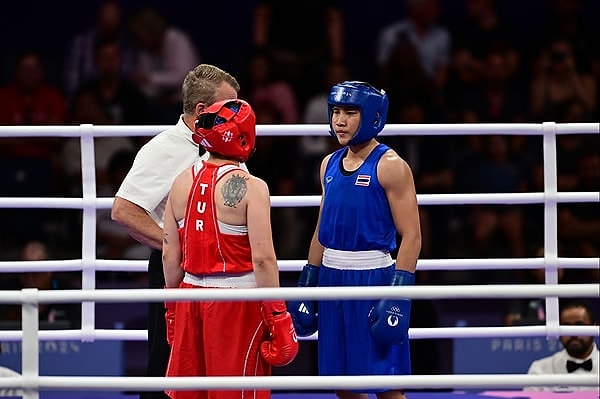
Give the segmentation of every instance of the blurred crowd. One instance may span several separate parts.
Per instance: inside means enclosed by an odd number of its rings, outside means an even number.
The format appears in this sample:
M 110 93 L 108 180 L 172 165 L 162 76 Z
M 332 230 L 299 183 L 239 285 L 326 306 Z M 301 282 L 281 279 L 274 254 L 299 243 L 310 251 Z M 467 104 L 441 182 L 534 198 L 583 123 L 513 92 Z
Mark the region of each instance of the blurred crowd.
M 444 3 L 439 0 L 406 0 L 396 5 L 403 10 L 398 20 L 381 26 L 372 45 L 373 69 L 367 80 L 388 92 L 391 101 L 387 124 L 441 123 L 598 122 L 600 88 L 600 42 L 597 27 L 583 22 L 582 0 L 547 0 L 547 13 L 551 17 L 528 36 L 526 46 L 499 0 L 461 0 L 465 15 L 449 24 L 441 21 Z M 180 86 L 187 71 L 206 60 L 204 45 L 166 16 L 158 6 L 145 5 L 125 14 L 122 1 L 102 1 L 87 29 L 74 33 L 66 46 L 59 84 L 49 79 L 42 49 L 26 48 L 3 68 L 10 71 L 10 79 L 0 89 L 0 125 L 124 125 L 175 124 L 181 112 Z M 346 19 L 345 2 L 316 0 L 288 2 L 257 0 L 253 6 L 248 53 L 239 55 L 243 69 L 234 73 L 242 86 L 240 95 L 255 107 L 258 124 L 328 124 L 326 100 L 330 85 L 343 80 L 366 80 L 349 54 L 348 30 L 360 28 Z M 443 193 L 506 193 L 543 191 L 542 137 L 499 134 L 495 135 L 382 136 L 380 140 L 394 147 L 413 168 L 418 194 Z M 534 205 L 467 205 L 421 206 L 423 245 L 421 258 L 538 257 L 544 242 L 543 205 Z M 78 138 L 0 138 L 0 195 L 6 197 L 75 197 L 81 195 L 80 147 Z M 258 137 L 256 155 L 247 163 L 252 172 L 266 180 L 273 195 L 318 195 L 318 166 L 322 157 L 336 145 L 329 136 Z M 57 209 L 0 209 L 0 259 L 18 260 L 21 249 L 32 240 L 43 241 L 57 259 L 81 257 L 81 211 Z M 599 135 L 559 135 L 557 147 L 558 191 L 598 191 L 600 187 Z M 559 256 L 597 258 L 600 254 L 600 210 L 597 204 L 559 204 L 558 216 Z M 112 197 L 146 137 L 107 137 L 95 140 L 98 197 Z M 279 259 L 305 259 L 317 208 L 273 208 L 273 229 Z M 148 252 L 111 221 L 109 210 L 98 210 L 97 257 L 107 259 L 147 259 Z M 472 283 L 523 281 L 526 277 L 511 271 L 421 273 L 421 282 L 462 281 Z M 564 282 L 598 280 L 598 270 L 568 270 Z M 139 277 L 123 273 L 99 273 L 100 279 L 127 279 Z M 227 43 L 217 44 L 227 52 Z

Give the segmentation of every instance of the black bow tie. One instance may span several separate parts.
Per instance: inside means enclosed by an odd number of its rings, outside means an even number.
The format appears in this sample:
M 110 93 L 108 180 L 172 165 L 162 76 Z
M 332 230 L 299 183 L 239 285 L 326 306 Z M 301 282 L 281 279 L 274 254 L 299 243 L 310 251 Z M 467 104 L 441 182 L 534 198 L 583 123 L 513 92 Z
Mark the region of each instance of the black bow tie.
M 592 369 L 592 359 L 589 359 L 581 363 L 578 363 L 574 361 L 568 360 L 566 365 L 567 369 L 568 372 L 571 373 L 580 368 L 585 369 L 583 370 L 591 371 Z

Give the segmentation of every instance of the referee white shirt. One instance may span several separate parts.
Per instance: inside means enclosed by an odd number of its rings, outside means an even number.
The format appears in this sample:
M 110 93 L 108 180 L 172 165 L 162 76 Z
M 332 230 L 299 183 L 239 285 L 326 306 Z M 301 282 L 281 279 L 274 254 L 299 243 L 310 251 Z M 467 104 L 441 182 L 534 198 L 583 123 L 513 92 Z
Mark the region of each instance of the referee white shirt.
M 599 377 L 599 352 L 596 344 L 594 341 L 591 355 L 584 359 L 578 359 L 574 358 L 567 353 L 566 348 L 550 356 L 533 361 L 528 370 L 528 374 L 567 374 L 567 361 L 571 360 L 579 364 L 591 358 L 592 364 L 592 370 L 588 371 L 580 368 L 572 372 L 572 374 L 590 374 Z M 531 391 L 561 391 L 565 392 L 570 391 L 595 390 L 599 390 L 599 387 L 587 386 L 555 386 L 553 387 L 524 387 L 524 390 Z
M 176 177 L 184 170 L 189 167 L 199 159 L 199 148 L 192 138 L 192 132 L 184 122 L 181 115 L 177 124 L 159 133 L 144 145 L 138 152 L 130 170 L 124 179 L 116 195 L 137 205 L 146 210 L 152 219 L 162 228 L 166 203 L 171 186 Z M 208 158 L 207 152 L 203 157 Z
M 200 159 L 208 159 L 209 153 L 204 153 L 200 158 L 199 153 L 199 146 L 192 139 L 192 132 L 185 123 L 182 115 L 176 125 L 159 133 L 144 145 L 138 152 L 130 170 L 124 179 L 116 195 L 137 205 L 146 210 L 150 216 L 162 229 L 164 221 L 164 215 L 166 204 L 172 183 L 181 172 L 190 167 Z M 240 163 L 240 167 L 247 171 L 246 163 Z

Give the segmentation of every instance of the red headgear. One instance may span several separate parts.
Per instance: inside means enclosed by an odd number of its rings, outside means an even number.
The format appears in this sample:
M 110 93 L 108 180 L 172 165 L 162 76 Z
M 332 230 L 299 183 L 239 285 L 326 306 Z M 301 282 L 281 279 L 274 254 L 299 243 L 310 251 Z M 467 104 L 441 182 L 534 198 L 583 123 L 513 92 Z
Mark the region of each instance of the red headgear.
M 219 154 L 228 158 L 234 158 L 246 163 L 254 151 L 256 134 L 256 117 L 251 107 L 246 101 L 239 99 L 229 99 L 214 103 L 199 114 L 195 124 L 195 132 L 192 136 L 194 141 L 200 145 L 208 152 Z

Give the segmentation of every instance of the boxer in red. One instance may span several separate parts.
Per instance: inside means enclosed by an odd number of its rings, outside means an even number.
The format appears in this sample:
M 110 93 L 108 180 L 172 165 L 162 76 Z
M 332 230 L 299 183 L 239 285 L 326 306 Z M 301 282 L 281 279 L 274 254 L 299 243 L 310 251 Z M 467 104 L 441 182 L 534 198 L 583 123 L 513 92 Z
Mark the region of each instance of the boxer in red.
M 279 272 L 273 245 L 270 221 L 270 194 L 266 183 L 240 167 L 240 162 L 246 162 L 253 152 L 255 144 L 255 115 L 249 104 L 242 100 L 235 99 L 217 102 L 198 115 L 193 139 L 210 154 L 207 160 L 200 160 L 177 177 L 172 186 L 166 206 L 163 242 L 163 266 L 167 288 L 216 288 L 225 289 L 267 287 L 279 287 Z M 284 301 L 214 301 L 180 302 L 167 303 L 167 336 L 172 349 L 166 376 L 266 376 L 271 374 L 271 366 L 284 366 L 294 359 L 298 351 L 298 344 L 293 324 Z M 174 399 L 269 399 L 270 391 L 240 390 L 187 391 L 166 390 L 167 395 Z

